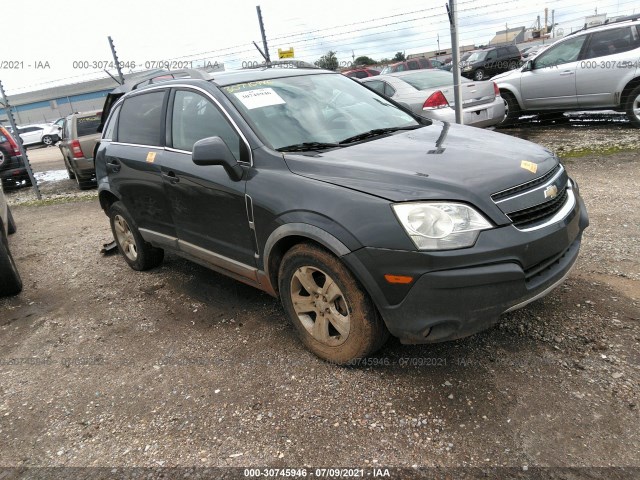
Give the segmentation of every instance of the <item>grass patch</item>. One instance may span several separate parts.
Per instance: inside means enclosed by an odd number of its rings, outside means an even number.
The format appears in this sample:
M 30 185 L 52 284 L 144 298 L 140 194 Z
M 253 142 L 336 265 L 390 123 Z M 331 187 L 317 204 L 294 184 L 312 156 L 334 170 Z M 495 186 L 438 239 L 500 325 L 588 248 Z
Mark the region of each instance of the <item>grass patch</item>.
M 556 152 L 559 157 L 563 159 L 571 159 L 594 155 L 610 155 L 622 152 L 634 151 L 638 151 L 638 146 L 626 145 L 603 146 L 599 146 L 584 148 L 580 148 L 567 151 L 558 151 Z

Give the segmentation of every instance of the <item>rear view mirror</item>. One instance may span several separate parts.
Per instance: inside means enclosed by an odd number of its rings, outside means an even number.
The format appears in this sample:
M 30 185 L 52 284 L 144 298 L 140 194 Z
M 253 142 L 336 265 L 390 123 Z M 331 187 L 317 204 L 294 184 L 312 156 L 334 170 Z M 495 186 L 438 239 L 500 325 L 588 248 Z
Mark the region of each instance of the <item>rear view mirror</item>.
M 241 179 L 243 175 L 243 170 L 224 141 L 219 137 L 215 136 L 202 139 L 196 142 L 193 147 L 192 154 L 192 159 L 195 164 L 200 166 L 215 165 L 221 165 L 225 170 L 231 179 L 237 181 Z
M 533 70 L 533 60 L 527 60 L 524 64 L 522 68 L 522 72 L 530 71 Z

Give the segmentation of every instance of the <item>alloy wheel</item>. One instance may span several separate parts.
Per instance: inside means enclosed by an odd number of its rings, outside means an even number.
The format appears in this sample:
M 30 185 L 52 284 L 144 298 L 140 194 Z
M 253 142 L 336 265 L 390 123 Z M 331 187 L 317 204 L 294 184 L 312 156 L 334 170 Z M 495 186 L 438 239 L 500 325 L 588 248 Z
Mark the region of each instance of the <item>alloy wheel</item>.
M 129 260 L 134 261 L 137 259 L 138 254 L 135 239 L 126 220 L 120 215 L 116 215 L 114 218 L 114 224 L 117 242 L 121 246 L 122 250 Z

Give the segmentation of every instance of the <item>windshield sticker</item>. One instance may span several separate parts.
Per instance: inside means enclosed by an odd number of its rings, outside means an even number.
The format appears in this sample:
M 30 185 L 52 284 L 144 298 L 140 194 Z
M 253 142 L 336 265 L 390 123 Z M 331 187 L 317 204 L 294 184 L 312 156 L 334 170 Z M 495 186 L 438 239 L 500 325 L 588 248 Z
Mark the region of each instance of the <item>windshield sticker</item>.
M 266 86 L 272 84 L 272 80 L 262 80 L 258 81 L 248 82 L 232 85 L 223 88 L 229 93 L 234 93 L 249 88 L 253 88 L 261 86 Z
M 235 94 L 238 99 L 249 109 L 253 109 L 287 103 L 271 88 L 263 88 L 261 89 L 257 89 L 236 93 Z
M 521 168 L 522 168 L 531 172 L 535 174 L 537 171 L 538 165 L 535 163 L 528 161 L 523 161 L 525 160 L 521 161 Z

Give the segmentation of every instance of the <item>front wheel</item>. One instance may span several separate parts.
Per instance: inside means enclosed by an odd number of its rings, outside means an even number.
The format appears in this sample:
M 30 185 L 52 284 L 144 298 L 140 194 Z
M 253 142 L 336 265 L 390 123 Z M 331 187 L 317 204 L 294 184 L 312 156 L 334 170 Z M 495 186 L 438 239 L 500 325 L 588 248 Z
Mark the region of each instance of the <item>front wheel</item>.
M 474 73 L 474 79 L 477 81 L 481 81 L 485 79 L 486 78 L 486 74 L 484 70 L 480 68 L 481 69 L 477 69 Z
M 627 110 L 627 115 L 632 125 L 637 128 L 640 128 L 640 86 L 637 86 L 631 93 L 628 98 L 626 112 Z
M 132 269 L 140 271 L 151 269 L 161 264 L 164 256 L 164 250 L 154 247 L 145 241 L 140 234 L 136 225 L 128 211 L 121 202 L 115 202 L 111 207 L 109 213 L 111 227 L 114 238 L 121 254 Z
M 16 233 L 17 229 L 17 227 L 11 211 L 9 207 L 7 208 L 8 212 L 8 234 L 12 234 Z
M 505 91 L 500 91 L 501 95 L 503 99 L 505 107 L 505 116 L 503 120 L 498 125 L 499 127 L 512 125 L 516 123 L 519 118 L 520 114 L 520 108 L 518 103 L 514 95 L 509 92 Z
M 9 249 L 8 242 L 2 230 L 0 228 L 0 296 L 5 296 L 18 294 L 23 289 L 22 281 L 13 258 Z
M 42 137 L 42 141 L 44 145 L 49 146 L 53 145 L 53 140 L 52 136 L 48 135 L 46 135 Z
M 323 249 L 309 244 L 299 244 L 290 249 L 283 258 L 279 272 L 279 287 L 282 304 L 305 346 L 318 357 L 337 364 L 347 364 L 356 359 L 366 357 L 382 347 L 388 338 L 389 334 L 372 301 L 367 293 L 339 259 Z

